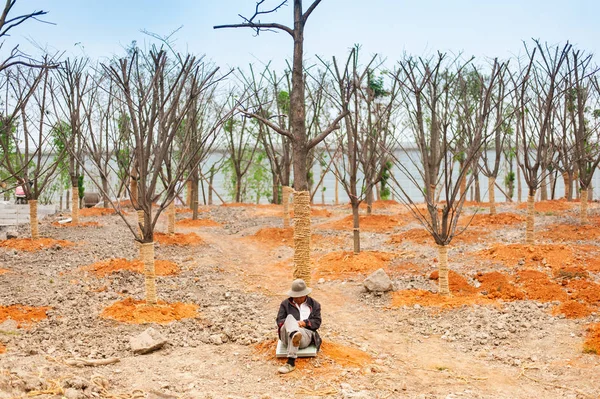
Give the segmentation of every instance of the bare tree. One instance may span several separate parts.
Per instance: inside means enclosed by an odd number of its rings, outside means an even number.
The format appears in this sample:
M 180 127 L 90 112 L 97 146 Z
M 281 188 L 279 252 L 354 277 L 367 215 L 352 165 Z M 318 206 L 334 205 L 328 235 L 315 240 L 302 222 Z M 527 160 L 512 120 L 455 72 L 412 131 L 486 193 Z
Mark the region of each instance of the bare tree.
M 254 14 L 250 18 L 243 17 L 243 22 L 238 24 L 218 25 L 214 29 L 227 28 L 249 28 L 254 30 L 258 36 L 261 31 L 270 30 L 276 30 L 288 33 L 293 39 L 292 79 L 290 98 L 290 130 L 284 129 L 261 116 L 250 112 L 245 112 L 250 116 L 260 120 L 276 132 L 289 138 L 292 142 L 294 183 L 295 194 L 294 201 L 294 217 L 295 221 L 294 238 L 295 249 L 294 256 L 294 278 L 302 278 L 310 285 L 311 270 L 310 263 L 310 194 L 308 190 L 308 169 L 307 160 L 309 151 L 337 128 L 344 115 L 339 115 L 333 120 L 332 124 L 318 135 L 309 140 L 307 134 L 306 124 L 305 91 L 303 64 L 304 42 L 304 29 L 311 14 L 322 1 L 314 0 L 310 6 L 304 12 L 301 0 L 293 0 L 293 28 L 277 23 L 265 23 L 258 21 L 259 16 L 274 13 L 287 4 L 287 0 L 281 2 L 273 8 L 268 10 L 260 9 L 266 0 L 261 0 L 257 2 Z
M 572 45 L 567 44 L 562 48 L 557 46 L 552 48 L 535 40 L 533 48 L 525 46 L 528 57 L 528 63 L 513 80 L 515 94 L 514 101 L 517 128 L 516 133 L 523 148 L 518 155 L 518 163 L 528 187 L 527 219 L 526 232 L 526 244 L 534 244 L 534 207 L 536 191 L 540 186 L 546 171 L 542 168 L 543 164 L 548 162 L 546 158 L 548 151 L 550 134 L 558 93 L 560 77 L 559 73 Z

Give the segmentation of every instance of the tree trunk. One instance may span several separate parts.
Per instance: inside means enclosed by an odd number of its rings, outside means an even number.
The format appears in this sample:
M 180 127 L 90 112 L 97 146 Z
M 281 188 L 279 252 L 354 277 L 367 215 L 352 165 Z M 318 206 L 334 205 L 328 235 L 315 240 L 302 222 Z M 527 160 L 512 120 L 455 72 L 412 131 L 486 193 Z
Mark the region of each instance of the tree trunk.
M 571 180 L 568 172 L 563 172 L 562 175 L 564 183 L 565 191 L 565 197 L 568 201 L 572 201 L 572 191 Z
M 374 198 L 373 193 L 373 189 L 370 189 L 366 196 L 367 210 L 367 215 L 371 215 L 372 213 L 373 202 Z
M 479 175 L 478 173 L 474 171 L 474 175 L 475 195 L 475 202 L 480 203 L 481 201 L 481 191 L 480 186 Z
M 339 183 L 337 177 L 335 177 L 335 205 L 339 205 Z
M 496 215 L 495 192 L 495 181 L 496 181 L 495 177 L 490 176 L 488 179 L 488 191 L 489 199 L 490 211 L 490 215 Z
M 59 211 L 62 211 L 63 209 L 63 198 L 62 193 L 59 197 Z
M 555 199 L 555 174 L 554 172 L 549 174 L 550 186 L 550 199 L 553 200 Z
M 73 186 L 72 189 L 72 212 L 71 214 L 72 218 L 72 222 L 74 225 L 79 223 L 79 190 L 77 186 Z
M 192 219 L 197 221 L 198 217 L 198 209 L 199 187 L 199 180 L 197 176 L 193 176 L 191 181 L 192 185 L 191 192 L 191 198 Z
M 580 212 L 580 224 L 586 224 L 588 221 L 588 211 L 587 213 L 588 205 L 588 189 L 586 188 L 581 188 Z
M 467 184 L 466 173 L 462 178 L 460 182 L 459 188 L 460 198 L 464 198 L 466 199 Z M 458 170 L 462 171 L 464 167 L 464 161 L 460 161 L 459 164 L 460 169 Z
M 547 180 L 547 176 L 543 176 L 541 186 L 541 193 L 540 191 L 541 196 L 541 200 L 544 201 L 548 200 Z
M 294 255 L 294 271 L 293 275 L 294 279 L 303 279 L 308 286 L 310 286 L 311 278 L 310 251 L 311 228 L 310 223 L 310 192 L 306 191 L 296 192 L 294 194 L 294 244 L 295 248 Z
M 590 184 L 587 190 L 588 199 L 588 203 L 590 201 L 593 201 L 593 193 L 594 193 L 592 184 L 590 182 Z
M 522 193 L 521 176 L 521 172 L 520 167 L 518 167 L 516 168 L 517 190 L 517 202 L 520 203 L 521 203 L 522 197 Z
M 241 178 L 238 176 L 236 176 L 235 193 L 235 201 L 236 203 L 240 203 L 241 201 Z
M 175 219 L 176 213 L 175 202 L 173 199 L 169 205 L 167 210 L 168 216 L 168 229 L 167 233 L 170 234 L 174 234 L 175 232 Z
M 293 190 L 292 188 L 287 186 L 283 186 L 282 189 L 282 194 L 283 216 L 283 227 L 286 228 L 290 227 L 290 220 L 289 203 L 290 195 L 292 194 Z
M 208 197 L 208 205 L 212 205 L 213 203 L 213 187 L 214 177 L 214 171 L 211 170 L 209 177 Z
M 105 175 L 103 174 L 101 175 L 101 179 L 103 194 L 103 207 L 105 208 L 109 208 L 110 206 L 108 195 L 109 189 L 109 182 Z
M 30 219 L 31 236 L 32 240 L 36 240 L 39 239 L 38 220 L 38 213 L 37 211 L 38 201 L 33 199 L 31 199 L 27 202 L 29 203 Z
M 359 205 L 358 201 L 354 200 L 352 202 L 353 226 L 353 248 L 356 255 L 360 254 L 360 239 L 359 216 Z
M 279 184 L 280 186 L 279 178 L 278 174 L 273 171 L 272 172 L 272 179 L 273 183 L 272 188 L 272 203 L 275 204 L 280 204 L 281 202 L 279 195 Z
M 138 223 L 138 233 L 142 238 L 142 234 L 144 227 L 144 212 L 143 210 L 139 210 L 137 211 Z
M 442 245 L 438 245 L 439 263 L 438 279 L 439 289 L 439 295 L 450 295 L 449 284 L 449 272 L 448 267 L 447 246 Z
M 150 305 L 157 305 L 156 282 L 155 266 L 154 253 L 154 242 L 148 243 L 142 243 L 139 248 L 140 254 L 140 258 L 144 265 L 145 283 L 145 287 L 146 303 Z
M 192 196 L 193 192 L 192 181 L 188 179 L 186 182 L 186 206 L 190 208 L 191 210 L 192 206 Z
M 137 181 L 133 176 L 130 180 L 130 200 L 133 207 L 136 208 L 138 203 L 138 192 Z
M 572 182 L 577 182 L 579 178 L 578 176 L 578 172 L 576 170 L 573 174 Z M 576 189 L 574 190 L 576 199 L 580 199 L 580 194 L 579 190 Z
M 535 214 L 534 215 L 535 208 L 535 190 L 531 191 L 529 197 L 528 195 L 527 208 L 526 232 L 526 244 L 530 245 L 534 244 L 534 226 Z

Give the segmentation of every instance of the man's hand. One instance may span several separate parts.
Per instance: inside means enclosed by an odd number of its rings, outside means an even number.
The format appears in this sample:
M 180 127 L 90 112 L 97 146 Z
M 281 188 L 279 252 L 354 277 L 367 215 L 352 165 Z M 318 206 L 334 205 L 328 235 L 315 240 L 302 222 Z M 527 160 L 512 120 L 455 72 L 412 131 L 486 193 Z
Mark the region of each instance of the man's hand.
M 299 321 L 298 323 L 299 327 L 303 328 L 306 327 L 306 323 L 303 321 Z

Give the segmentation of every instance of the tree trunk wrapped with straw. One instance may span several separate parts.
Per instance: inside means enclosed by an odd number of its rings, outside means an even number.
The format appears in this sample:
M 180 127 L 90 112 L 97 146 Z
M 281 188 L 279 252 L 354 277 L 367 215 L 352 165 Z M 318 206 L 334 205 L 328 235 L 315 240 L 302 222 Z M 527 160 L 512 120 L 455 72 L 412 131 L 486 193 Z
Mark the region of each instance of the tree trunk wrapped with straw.
M 72 203 L 72 223 L 74 224 L 78 224 L 79 222 L 79 190 L 77 186 L 73 186 L 72 189 L 72 197 L 71 195 Z
M 34 240 L 39 239 L 38 220 L 38 210 L 37 212 L 38 205 L 38 201 L 36 200 L 29 200 L 28 203 L 29 203 L 30 219 L 31 236 L 32 240 Z
M 449 274 L 448 265 L 447 246 L 443 245 L 438 245 L 439 263 L 438 281 L 439 287 L 439 295 L 450 295 L 449 284 Z
M 496 215 L 495 192 L 495 177 L 490 176 L 488 179 L 488 189 L 489 197 L 490 211 L 490 215 Z
M 588 211 L 587 213 L 588 205 L 588 192 L 587 188 L 583 188 L 581 189 L 580 210 L 580 223 L 585 225 L 588 221 Z
M 290 225 L 289 199 L 291 194 L 292 194 L 293 190 L 291 187 L 287 186 L 283 186 L 282 189 L 282 194 L 283 216 L 283 227 L 287 229 Z
M 153 305 L 157 304 L 156 283 L 155 264 L 154 255 L 154 242 L 148 243 L 141 243 L 140 248 L 140 259 L 144 265 L 145 284 L 145 288 L 146 300 L 147 304 Z
M 168 216 L 168 234 L 174 234 L 175 232 L 175 219 L 176 213 L 175 204 L 173 200 L 169 205 L 167 210 Z
M 535 217 L 534 213 L 535 207 L 535 191 L 528 196 L 527 207 L 526 232 L 526 244 L 534 244 L 534 223 Z
M 294 192 L 294 243 L 295 247 L 294 256 L 294 279 L 302 278 L 309 286 L 311 281 L 310 248 L 311 231 L 310 230 L 310 193 L 307 191 Z

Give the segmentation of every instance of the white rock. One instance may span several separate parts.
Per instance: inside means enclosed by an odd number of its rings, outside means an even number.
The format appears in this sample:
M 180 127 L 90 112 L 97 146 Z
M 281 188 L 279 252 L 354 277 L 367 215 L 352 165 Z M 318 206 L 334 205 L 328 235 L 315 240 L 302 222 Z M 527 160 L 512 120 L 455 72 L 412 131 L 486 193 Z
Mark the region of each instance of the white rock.
M 374 292 L 385 292 L 393 290 L 393 285 L 391 280 L 388 276 L 383 269 L 379 269 L 373 273 L 366 278 L 363 283 L 364 287 L 369 291 Z
M 167 341 L 159 332 L 154 329 L 150 327 L 140 334 L 138 336 L 130 338 L 130 345 L 133 352 L 137 354 L 145 354 L 161 348 Z

